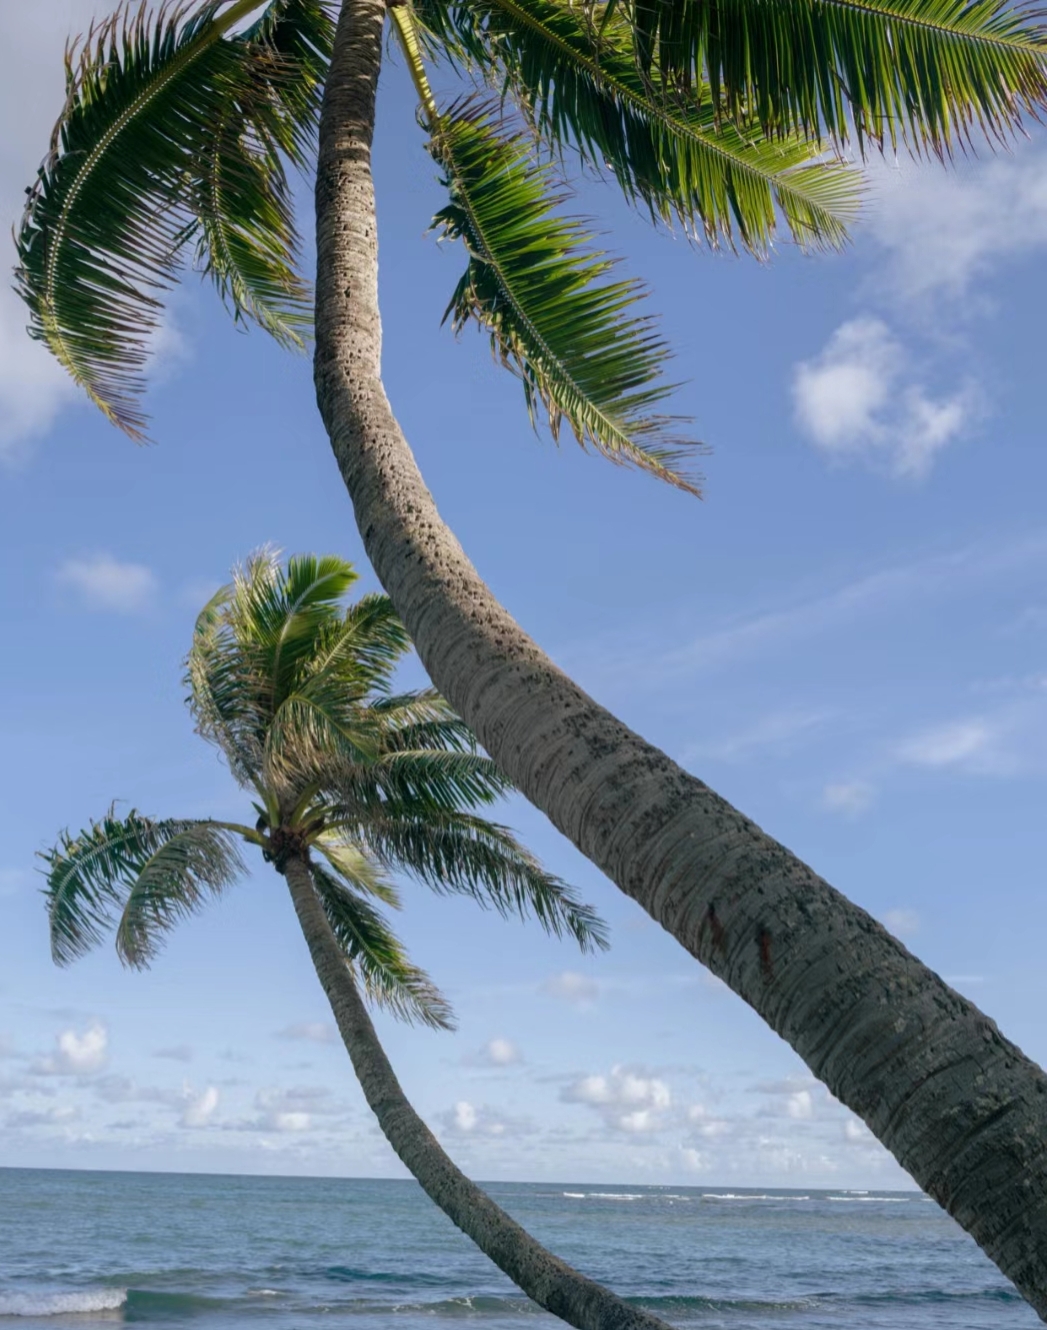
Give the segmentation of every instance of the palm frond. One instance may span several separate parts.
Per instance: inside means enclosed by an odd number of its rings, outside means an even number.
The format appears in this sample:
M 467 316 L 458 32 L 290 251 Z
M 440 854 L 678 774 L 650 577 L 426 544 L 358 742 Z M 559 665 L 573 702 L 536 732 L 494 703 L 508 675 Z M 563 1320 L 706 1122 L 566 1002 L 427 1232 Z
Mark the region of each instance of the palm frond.
M 299 341 L 309 317 L 309 291 L 297 273 L 298 247 L 282 156 L 300 157 L 315 123 L 331 20 L 321 0 L 273 0 L 262 20 L 237 37 L 227 33 L 258 4 L 237 0 L 219 14 L 221 3 L 165 3 L 156 11 L 129 0 L 67 55 L 68 98 L 19 228 L 17 285 L 31 312 L 30 333 L 45 344 L 110 419 L 134 437 L 143 438 L 145 422 L 138 404 L 152 337 L 160 321 L 162 292 L 176 280 L 186 242 L 196 236 L 198 258 L 239 318 L 254 319 L 284 342 Z
M 760 0 L 614 0 L 606 7 L 632 27 L 640 71 L 655 84 L 687 88 L 708 80 L 715 104 L 722 100 L 731 114 L 749 114 L 770 131 L 798 131 L 811 138 L 827 134 L 843 142 L 850 135 L 946 153 L 967 142 L 975 129 L 997 140 L 1017 129 L 1024 115 L 1035 115 L 1047 100 L 1047 34 L 1038 5 L 1007 0 Z M 590 13 L 604 7 L 586 4 Z
M 765 133 L 756 125 L 740 126 L 721 113 L 707 85 L 656 90 L 636 65 L 632 28 L 620 17 L 597 25 L 584 7 L 559 0 L 470 0 L 470 4 L 449 5 L 429 0 L 418 11 L 436 42 L 514 97 L 541 142 L 553 150 L 574 147 L 590 167 L 613 174 L 628 200 L 644 205 L 653 217 L 668 223 L 678 219 L 687 231 L 712 243 L 740 244 L 760 257 L 767 252 L 782 218 L 801 247 L 840 247 L 858 211 L 860 175 L 798 136 Z
M 331 873 L 314 863 L 310 868 L 316 890 L 334 934 L 349 964 L 360 973 L 368 998 L 402 1020 L 421 1023 L 432 1028 L 450 1029 L 455 1026 L 451 1006 L 425 973 L 410 962 L 402 944 L 394 935 L 380 912 Z
M 427 809 L 420 815 L 412 805 L 398 806 L 390 801 L 382 810 L 362 810 L 356 806 L 331 810 L 328 825 L 351 841 L 366 843 L 373 857 L 390 871 L 407 871 L 438 893 L 464 894 L 505 916 L 533 917 L 552 935 L 573 937 L 584 952 L 608 946 L 605 926 L 593 909 L 580 901 L 572 887 L 545 871 L 538 860 L 504 827 L 462 811 Z
M 122 820 L 111 811 L 74 837 L 65 832 L 55 848 L 44 854 L 47 880 L 45 891 L 54 961 L 65 965 L 99 943 L 106 931 L 115 926 L 117 951 L 130 966 L 145 967 L 156 954 L 165 931 L 231 885 L 244 870 L 237 845 L 238 836 L 250 830 L 198 820 L 153 820 L 133 810 Z
M 222 748 L 241 783 L 257 783 L 275 751 L 289 750 L 296 733 L 303 748 L 313 754 L 332 742 L 339 742 L 358 758 L 374 751 L 367 741 L 368 720 L 356 704 L 377 669 L 376 661 L 406 643 L 402 628 L 395 634 L 375 605 L 344 610 L 340 602 L 358 577 L 350 564 L 336 556 L 292 556 L 283 568 L 275 551 L 263 549 L 237 570 L 233 583 L 219 591 L 199 616 L 187 664 L 188 700 L 200 733 Z M 356 689 L 347 688 L 355 661 L 347 643 L 354 641 L 362 656 Z
M 592 238 L 583 223 L 556 215 L 564 193 L 554 190 L 551 166 L 536 163 L 526 136 L 498 132 L 493 109 L 471 99 L 458 103 L 431 125 L 431 152 L 444 170 L 451 201 L 433 220 L 445 237 L 464 240 L 470 259 L 446 312 L 457 332 L 472 320 L 489 332 L 494 356 L 521 378 L 531 419 L 543 405 L 554 439 L 565 421 L 577 439 L 618 463 L 630 463 L 695 494 L 697 483 L 681 468 L 689 444 L 673 432 L 674 421 L 657 410 L 673 387 L 659 378 L 669 353 L 649 319 L 630 313 L 643 291 L 638 282 L 606 279 L 616 264 L 605 255 L 587 249 Z
M 346 881 L 355 893 L 374 897 L 394 909 L 402 908 L 400 893 L 378 865 L 356 844 L 348 842 L 329 832 L 321 832 L 312 843 L 312 848 L 320 852 L 338 876 Z

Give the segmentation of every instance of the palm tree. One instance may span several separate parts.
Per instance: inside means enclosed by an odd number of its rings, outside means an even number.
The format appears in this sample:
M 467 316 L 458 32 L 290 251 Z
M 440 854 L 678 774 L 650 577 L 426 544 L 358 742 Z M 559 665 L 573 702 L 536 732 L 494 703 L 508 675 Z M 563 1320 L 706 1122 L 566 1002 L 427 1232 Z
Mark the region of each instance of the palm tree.
M 187 663 L 188 703 L 200 734 L 219 749 L 239 785 L 253 796 L 255 825 L 209 819 L 154 819 L 133 811 L 119 818 L 114 809 L 74 837 L 66 833 L 45 857 L 52 956 L 68 964 L 114 930 L 117 953 L 130 967 L 148 967 L 170 929 L 230 887 L 246 870 L 240 846 L 252 846 L 284 876 L 306 943 L 368 1103 L 394 1150 L 437 1205 L 536 1302 L 580 1329 L 667 1330 L 662 1321 L 630 1305 L 551 1255 L 457 1168 L 407 1100 L 377 1036 L 362 995 L 403 1019 L 442 1029 L 453 1027 L 452 1009 L 426 974 L 411 963 L 380 907 L 401 907 L 391 874 L 405 873 L 438 893 L 463 893 L 505 915 L 534 916 L 549 933 L 573 937 L 584 951 L 607 945 L 602 921 L 565 884 L 548 874 L 508 830 L 476 813 L 507 790 L 506 782 L 441 696 L 432 690 L 394 692 L 392 673 L 410 644 L 387 596 L 370 595 L 342 608 L 356 572 L 341 558 L 292 557 L 283 571 L 271 551 L 254 556 L 200 613 Z
M 447 310 L 455 325 L 478 322 L 499 359 L 522 380 L 528 411 L 601 453 L 695 489 L 678 423 L 665 416 L 664 347 L 649 319 L 633 311 L 640 291 L 591 250 L 587 225 L 561 216 L 560 162 L 572 156 L 615 181 L 657 224 L 676 224 L 698 239 L 764 253 L 778 226 L 809 247 L 841 244 L 854 207 L 855 179 L 833 156 L 836 148 L 890 145 L 947 157 L 978 135 L 1001 141 L 1047 102 L 1047 34 L 1033 11 L 1007 0 L 416 0 L 340 0 L 336 26 L 321 0 L 273 0 L 252 27 L 233 31 L 259 5 L 245 0 L 104 23 L 72 60 L 69 96 L 19 234 L 21 289 L 32 310 L 32 327 L 116 422 L 133 434 L 144 429 L 135 394 L 161 287 L 174 280 L 188 239 L 237 317 L 255 320 L 286 341 L 299 337 L 307 295 L 295 270 L 296 242 L 283 161 L 308 164 L 318 107 L 315 371 L 318 402 L 369 556 L 434 681 L 516 787 L 621 888 L 751 1005 L 979 1243 L 1043 1316 L 1047 1304 L 1047 1078 L 987 1018 L 785 848 L 589 698 L 549 660 L 492 596 L 434 506 L 383 389 L 371 153 L 377 83 L 388 16 L 411 69 L 428 144 L 449 191 L 435 227 L 463 242 L 468 263 Z M 434 100 L 424 70 L 434 58 L 459 71 L 471 92 L 447 107 Z

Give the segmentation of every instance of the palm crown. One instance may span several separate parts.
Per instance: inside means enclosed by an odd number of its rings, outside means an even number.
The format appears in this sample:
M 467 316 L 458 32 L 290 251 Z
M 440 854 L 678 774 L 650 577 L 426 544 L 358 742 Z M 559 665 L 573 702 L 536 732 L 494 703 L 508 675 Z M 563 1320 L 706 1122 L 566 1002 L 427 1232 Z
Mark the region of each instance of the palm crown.
M 400 904 L 391 874 L 402 870 L 438 892 L 463 892 L 503 913 L 533 914 L 552 933 L 572 935 L 584 949 L 604 945 L 603 925 L 566 885 L 545 871 L 507 829 L 478 816 L 475 810 L 500 797 L 507 784 L 445 701 L 433 691 L 393 692 L 393 672 L 409 644 L 386 596 L 369 595 L 343 609 L 342 600 L 357 575 L 341 558 L 292 557 L 284 572 L 272 553 L 256 555 L 199 615 L 187 664 L 188 702 L 201 735 L 220 748 L 239 784 L 255 795 L 256 824 L 116 815 L 115 810 L 47 853 L 47 895 L 53 955 L 60 962 L 70 962 L 114 927 L 117 952 L 132 966 L 148 965 L 168 929 L 231 885 L 245 870 L 240 846 L 253 844 L 281 871 L 291 855 L 302 858 L 344 958 L 372 998 L 400 1016 L 440 1027 L 452 1023 L 448 1004 L 425 974 L 411 963 L 379 907 Z
M 1027 8 L 1002 0 L 477 0 L 388 0 L 419 98 L 422 124 L 449 196 L 433 227 L 464 244 L 468 263 L 446 311 L 456 329 L 472 322 L 488 333 L 496 357 L 521 378 L 532 420 L 541 410 L 556 436 L 563 424 L 584 444 L 692 490 L 679 422 L 664 413 L 666 347 L 648 316 L 635 312 L 641 286 L 618 275 L 586 222 L 561 214 L 569 157 L 615 180 L 631 203 L 698 238 L 764 254 L 781 227 L 803 246 L 842 244 L 860 193 L 855 173 L 827 150 L 855 140 L 949 153 L 977 132 L 1001 139 L 1046 100 L 1047 36 Z M 255 321 L 285 344 L 300 343 L 308 329 L 309 289 L 300 272 L 288 167 L 309 165 L 333 30 L 331 0 L 271 0 L 252 24 L 260 0 L 148 6 L 128 2 L 68 54 L 68 98 L 18 232 L 18 285 L 32 312 L 32 328 L 109 417 L 135 437 L 145 430 L 137 395 L 161 296 L 188 255 L 213 281 L 237 319 Z M 425 62 L 450 65 L 473 89 L 445 106 L 432 95 Z

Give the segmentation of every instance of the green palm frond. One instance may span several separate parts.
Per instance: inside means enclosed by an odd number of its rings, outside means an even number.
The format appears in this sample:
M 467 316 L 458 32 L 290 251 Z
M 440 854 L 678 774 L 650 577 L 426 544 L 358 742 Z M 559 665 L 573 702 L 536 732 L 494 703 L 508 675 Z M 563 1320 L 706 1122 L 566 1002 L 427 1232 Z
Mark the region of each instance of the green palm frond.
M 218 592 L 199 617 L 187 663 L 188 700 L 200 733 L 222 748 L 241 783 L 257 782 L 276 755 L 286 766 L 309 767 L 323 752 L 341 747 L 351 761 L 375 755 L 371 724 L 359 701 L 376 678 L 383 681 L 399 655 L 407 649 L 407 639 L 386 597 L 370 596 L 346 610 L 340 602 L 358 577 L 350 564 L 337 556 L 293 556 L 283 569 L 274 550 L 262 550 L 238 569 L 233 583 Z
M 427 0 L 416 9 L 422 22 L 429 25 L 435 49 L 442 47 L 513 95 L 541 141 L 553 149 L 574 146 L 588 165 L 613 174 L 628 200 L 644 204 L 652 216 L 668 223 L 677 218 L 687 231 L 713 243 L 741 244 L 761 257 L 775 236 L 780 214 L 797 242 L 808 248 L 841 246 L 858 211 L 860 175 L 798 136 L 766 135 L 755 125 L 743 129 L 721 114 L 707 86 L 656 91 L 637 66 L 631 27 L 620 17 L 597 25 L 584 7 L 559 0 L 476 0 L 456 5 Z
M 1024 114 L 1036 114 L 1047 100 L 1047 36 L 1041 9 L 1022 0 L 746 0 L 612 0 L 606 7 L 589 2 L 584 6 L 591 15 L 609 11 L 632 26 L 640 70 L 656 85 L 690 87 L 708 80 L 715 104 L 722 100 L 733 115 L 744 111 L 773 132 L 797 130 L 809 137 L 828 134 L 844 141 L 852 130 L 860 137 L 949 153 L 976 129 L 996 139 L 1014 131 Z
M 152 336 L 161 316 L 161 293 L 175 282 L 187 241 L 196 237 L 198 258 L 238 317 L 255 320 L 284 342 L 299 342 L 309 320 L 310 292 L 297 273 L 298 242 L 282 158 L 302 159 L 316 120 L 332 23 L 322 0 L 273 0 L 260 22 L 235 37 L 228 31 L 259 5 L 237 0 L 232 5 L 167 3 L 152 12 L 146 3 L 125 3 L 68 56 L 68 98 L 18 231 L 18 286 L 31 311 L 31 329 L 111 420 L 136 438 L 143 437 L 145 423 L 138 404 Z
M 455 1026 L 451 1006 L 425 973 L 410 962 L 402 944 L 391 931 L 387 922 L 372 905 L 315 862 L 309 867 L 316 890 L 334 934 L 347 960 L 361 975 L 366 993 L 373 1001 L 401 1019 L 435 1028 L 451 1029 Z
M 249 829 L 199 820 L 153 820 L 133 810 L 122 820 L 111 811 L 74 837 L 64 834 L 55 848 L 45 854 L 47 884 L 45 888 L 53 958 L 60 964 L 68 963 L 99 943 L 106 932 L 115 925 L 117 952 L 130 965 L 143 968 L 156 954 L 163 934 L 182 918 L 196 911 L 208 898 L 225 890 L 245 871 L 236 842 L 240 836 L 253 837 Z
M 321 832 L 312 843 L 312 848 L 321 853 L 338 876 L 346 881 L 355 893 L 372 896 L 394 909 L 400 909 L 402 905 L 399 891 L 375 862 L 355 844 L 343 840 L 333 833 Z
M 634 280 L 605 280 L 616 264 L 605 255 L 587 250 L 592 237 L 583 223 L 556 215 L 564 194 L 554 189 L 552 167 L 536 163 L 527 136 L 498 132 L 493 109 L 470 99 L 457 104 L 431 125 L 431 151 L 444 170 L 451 201 L 433 220 L 445 237 L 464 240 L 470 262 L 446 310 L 457 331 L 471 320 L 489 332 L 494 355 L 521 378 L 532 422 L 539 406 L 544 406 L 554 439 L 565 421 L 580 443 L 594 448 L 617 463 L 630 463 L 695 494 L 697 483 L 680 468 L 689 445 L 671 430 L 675 422 L 657 410 L 673 388 L 659 378 L 669 353 L 649 318 L 630 313 L 643 291 Z
M 605 925 L 593 909 L 580 901 L 572 888 L 544 870 L 539 861 L 506 828 L 462 811 L 427 808 L 421 813 L 412 805 L 398 806 L 390 801 L 383 808 L 371 810 L 353 806 L 331 809 L 329 825 L 349 841 L 366 843 L 373 857 L 390 871 L 406 870 L 438 893 L 464 894 L 504 915 L 533 916 L 550 934 L 573 937 L 584 952 L 608 946 Z
M 403 694 L 390 694 L 372 699 L 371 708 L 381 719 L 384 746 L 387 751 L 403 749 L 432 748 L 471 752 L 476 746 L 476 740 L 471 730 L 437 691 L 430 688 Z

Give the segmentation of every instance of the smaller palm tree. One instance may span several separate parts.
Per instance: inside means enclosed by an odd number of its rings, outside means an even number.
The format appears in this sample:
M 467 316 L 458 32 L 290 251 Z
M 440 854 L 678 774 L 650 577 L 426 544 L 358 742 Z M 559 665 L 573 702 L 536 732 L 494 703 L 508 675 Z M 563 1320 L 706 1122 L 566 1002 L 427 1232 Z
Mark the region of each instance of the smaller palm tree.
M 358 576 L 340 557 L 295 557 L 283 568 L 271 550 L 255 555 L 200 613 L 187 663 L 188 703 L 200 734 L 219 748 L 239 785 L 254 794 L 255 825 L 209 819 L 152 819 L 133 810 L 122 818 L 114 810 L 45 854 L 52 954 L 58 964 L 70 963 L 112 931 L 122 961 L 142 969 L 155 958 L 168 930 L 234 884 L 246 871 L 240 847 L 253 845 L 285 878 L 307 945 L 368 1102 L 391 1145 L 435 1202 L 532 1298 L 575 1326 L 650 1329 L 664 1324 L 618 1298 L 548 1253 L 457 1169 L 408 1102 L 381 1047 L 361 994 L 404 1019 L 446 1029 L 454 1023 L 450 1006 L 426 974 L 411 962 L 381 908 L 401 906 L 393 874 L 402 872 L 438 892 L 464 893 L 505 915 L 534 916 L 550 934 L 572 936 L 584 951 L 607 945 L 603 924 L 566 884 L 548 873 L 508 830 L 476 813 L 506 792 L 507 783 L 442 697 L 431 689 L 395 693 L 393 672 L 411 645 L 386 596 L 370 594 L 347 606 L 343 600 Z

